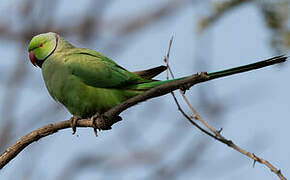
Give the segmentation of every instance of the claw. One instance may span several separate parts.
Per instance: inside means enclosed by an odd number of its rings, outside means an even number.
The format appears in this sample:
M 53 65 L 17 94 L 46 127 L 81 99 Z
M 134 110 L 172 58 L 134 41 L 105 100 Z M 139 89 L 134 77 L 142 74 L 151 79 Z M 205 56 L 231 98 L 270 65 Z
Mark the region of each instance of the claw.
M 101 116 L 99 113 L 97 113 L 91 117 L 90 120 L 92 121 L 92 125 L 94 130 L 95 136 L 98 136 L 97 131 L 98 130 L 97 123 L 97 119 L 102 117 Z
M 74 134 L 76 133 L 76 129 L 77 121 L 81 119 L 83 119 L 79 116 L 74 116 L 70 118 L 70 122 L 72 129 L 73 132 L 71 133 Z

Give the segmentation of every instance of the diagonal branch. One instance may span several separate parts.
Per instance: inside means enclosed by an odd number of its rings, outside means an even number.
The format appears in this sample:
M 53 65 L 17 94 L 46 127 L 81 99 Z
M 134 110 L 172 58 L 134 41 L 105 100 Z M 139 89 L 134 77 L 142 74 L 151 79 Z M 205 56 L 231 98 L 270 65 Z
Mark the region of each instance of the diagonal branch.
M 46 125 L 31 132 L 27 134 L 21 138 L 9 147 L 7 148 L 5 152 L 1 154 L 0 159 L 0 169 L 1 169 L 15 157 L 26 147 L 32 143 L 42 138 L 57 132 L 58 131 L 66 128 L 70 128 L 72 123 L 68 120 L 65 121 L 63 121 L 52 124 Z M 91 121 L 90 121 L 86 119 L 83 119 L 78 121 L 78 127 L 92 127 Z
M 209 80 L 209 77 L 204 73 L 199 73 L 201 74 L 196 74 L 189 77 L 185 79 L 167 83 L 159 86 L 155 88 L 149 90 L 139 95 L 134 97 L 111 109 L 104 114 L 108 118 L 106 122 L 102 121 L 96 124 L 98 129 L 103 129 L 103 127 L 111 126 L 120 120 L 115 118 L 123 111 L 139 103 L 155 97 L 161 96 L 180 88 L 186 86 L 190 87 L 196 84 Z M 57 131 L 71 127 L 71 124 L 69 120 L 53 123 L 42 127 L 27 134 L 21 138 L 9 147 L 7 148 L 5 152 L 0 155 L 0 169 L 1 169 L 22 151 L 26 147 L 39 139 L 57 132 Z M 92 123 L 92 121 L 88 119 L 84 119 L 77 121 L 77 127 L 96 127 Z

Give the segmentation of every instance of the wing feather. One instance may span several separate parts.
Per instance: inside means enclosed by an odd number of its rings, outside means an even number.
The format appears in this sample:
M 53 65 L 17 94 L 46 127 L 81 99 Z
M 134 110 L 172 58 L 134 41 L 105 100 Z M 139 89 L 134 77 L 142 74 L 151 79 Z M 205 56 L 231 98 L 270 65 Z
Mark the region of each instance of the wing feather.
M 67 61 L 66 63 L 72 74 L 80 79 L 88 85 L 101 88 L 121 88 L 129 85 L 141 83 L 146 82 L 150 82 L 150 80 L 147 80 L 133 73 L 128 71 L 120 66 L 110 59 L 93 50 L 82 49 L 78 49 L 73 52 L 67 56 Z

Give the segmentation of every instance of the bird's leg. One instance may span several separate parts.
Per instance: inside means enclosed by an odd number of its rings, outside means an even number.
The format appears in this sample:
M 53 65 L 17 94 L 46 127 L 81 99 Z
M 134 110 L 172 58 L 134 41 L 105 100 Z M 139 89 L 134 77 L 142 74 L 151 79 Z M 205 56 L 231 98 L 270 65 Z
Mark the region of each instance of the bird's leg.
M 76 129 L 77 121 L 81 119 L 83 119 L 79 116 L 74 116 L 70 118 L 70 122 L 72 129 L 73 133 L 71 134 L 75 134 L 76 133 Z

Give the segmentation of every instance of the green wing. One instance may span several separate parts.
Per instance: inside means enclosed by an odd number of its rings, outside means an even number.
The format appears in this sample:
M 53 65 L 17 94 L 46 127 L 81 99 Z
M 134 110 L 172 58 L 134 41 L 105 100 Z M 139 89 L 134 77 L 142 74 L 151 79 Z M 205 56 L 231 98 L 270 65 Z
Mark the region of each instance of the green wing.
M 79 49 L 77 48 L 67 55 L 67 59 L 66 64 L 71 71 L 73 75 L 78 77 L 82 81 L 88 85 L 101 88 L 121 88 L 129 85 L 142 83 L 152 81 L 143 78 L 133 73 L 128 71 L 120 66 L 110 59 L 95 51 L 87 49 Z

